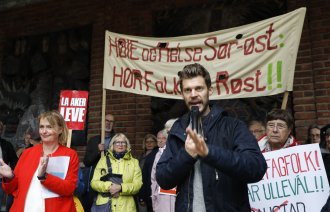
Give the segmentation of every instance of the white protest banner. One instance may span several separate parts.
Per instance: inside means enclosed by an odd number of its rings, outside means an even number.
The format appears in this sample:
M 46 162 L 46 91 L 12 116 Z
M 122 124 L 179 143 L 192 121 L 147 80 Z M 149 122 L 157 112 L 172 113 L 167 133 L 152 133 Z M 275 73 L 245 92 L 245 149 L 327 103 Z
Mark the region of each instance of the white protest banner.
M 185 65 L 193 63 L 201 63 L 210 73 L 214 92 L 210 99 L 225 99 L 275 95 L 287 91 L 292 91 L 295 65 L 306 9 L 301 8 L 289 13 L 258 22 L 234 28 L 208 33 L 188 36 L 160 38 L 132 36 L 106 31 L 105 42 L 103 88 L 145 95 L 176 99 L 180 99 L 181 95 L 178 80 L 177 72 L 182 70 Z
M 60 94 L 59 111 L 63 117 L 66 123 L 68 128 L 72 130 L 84 130 L 84 126 L 87 112 L 88 98 L 88 92 L 86 91 L 68 90 L 62 90 Z
M 264 154 L 268 167 L 267 171 L 264 177 L 260 182 L 248 185 L 250 205 L 251 205 L 251 211 L 256 212 L 309 212 L 320 211 L 322 207 L 326 202 L 329 195 L 329 186 L 327 177 L 319 146 L 318 144 L 312 144 L 308 145 L 302 145 L 265 153 Z

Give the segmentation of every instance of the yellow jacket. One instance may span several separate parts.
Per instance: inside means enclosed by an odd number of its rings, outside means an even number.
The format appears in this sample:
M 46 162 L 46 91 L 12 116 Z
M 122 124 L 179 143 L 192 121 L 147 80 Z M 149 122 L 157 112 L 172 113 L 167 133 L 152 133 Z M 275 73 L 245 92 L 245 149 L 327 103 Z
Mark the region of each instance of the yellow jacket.
M 135 212 L 136 208 L 134 199 L 134 195 L 138 193 L 142 185 L 142 176 L 141 171 L 138 160 L 132 157 L 130 150 L 127 152 L 123 158 L 118 160 L 114 157 L 112 152 L 109 150 L 107 154 L 110 158 L 112 168 L 112 172 L 116 174 L 122 174 L 123 178 L 123 183 L 121 184 L 122 190 L 119 197 L 111 199 L 112 211 L 115 212 L 128 212 L 126 211 Z M 102 156 L 99 161 L 95 169 L 93 177 L 91 181 L 91 186 L 95 191 L 104 193 L 105 192 L 109 192 L 109 189 L 112 183 L 111 181 L 104 182 L 99 179 L 108 172 L 106 160 L 106 156 Z M 109 197 L 104 197 L 98 194 L 96 202 L 96 205 L 101 205 L 106 203 L 109 201 Z

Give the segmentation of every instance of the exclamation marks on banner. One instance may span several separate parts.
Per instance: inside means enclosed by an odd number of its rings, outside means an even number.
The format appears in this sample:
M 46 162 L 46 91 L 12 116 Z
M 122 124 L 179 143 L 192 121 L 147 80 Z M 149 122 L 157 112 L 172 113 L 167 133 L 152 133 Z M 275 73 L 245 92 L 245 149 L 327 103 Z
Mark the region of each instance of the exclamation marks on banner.
M 282 61 L 277 61 L 277 81 L 278 85 L 277 83 L 277 88 L 282 88 L 282 82 L 281 84 L 282 80 Z
M 314 176 L 315 188 L 316 192 L 320 192 L 319 191 L 323 192 L 324 190 L 323 180 L 322 176 L 317 176 Z M 318 182 L 319 181 L 319 183 L 321 184 L 318 184 Z M 318 177 L 319 177 L 319 180 L 318 180 Z
M 315 153 L 315 158 L 316 164 L 318 168 L 318 170 L 321 170 L 318 157 L 318 152 L 317 151 L 313 152 Z
M 269 63 L 268 66 L 268 75 L 267 80 L 268 86 L 268 90 L 272 90 L 272 63 Z
M 320 176 L 321 186 L 321 190 L 324 191 L 323 188 L 323 180 L 322 176 Z
M 276 76 L 277 88 L 282 88 L 282 61 L 277 61 L 276 68 Z M 268 66 L 268 77 L 267 75 L 268 90 L 272 90 L 273 88 L 273 63 L 269 63 Z
M 282 35 L 281 33 L 279 36 L 280 39 L 283 39 L 284 37 L 283 33 Z M 284 47 L 284 43 L 280 43 L 279 45 L 281 48 Z

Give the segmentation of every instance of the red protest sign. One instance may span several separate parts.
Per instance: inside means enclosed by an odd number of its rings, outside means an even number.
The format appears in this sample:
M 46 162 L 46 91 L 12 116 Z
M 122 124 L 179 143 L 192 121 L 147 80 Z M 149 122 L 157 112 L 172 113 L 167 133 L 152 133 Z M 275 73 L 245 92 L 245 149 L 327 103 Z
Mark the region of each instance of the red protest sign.
M 88 94 L 88 92 L 86 91 L 66 90 L 62 90 L 60 95 L 59 110 L 59 111 L 63 117 L 69 129 L 76 130 L 83 130 L 87 112 Z

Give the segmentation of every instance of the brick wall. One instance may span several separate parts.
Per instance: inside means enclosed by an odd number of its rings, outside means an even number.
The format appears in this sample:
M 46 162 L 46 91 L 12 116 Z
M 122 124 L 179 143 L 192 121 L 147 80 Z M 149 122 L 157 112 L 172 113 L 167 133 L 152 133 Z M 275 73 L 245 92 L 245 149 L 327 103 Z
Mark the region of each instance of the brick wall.
M 288 9 L 293 10 L 300 7 L 307 7 L 307 11 L 297 61 L 294 83 L 293 99 L 294 107 L 294 115 L 296 127 L 297 138 L 305 141 L 307 132 L 308 125 L 314 123 L 321 125 L 330 124 L 330 17 L 330 2 L 327 0 L 318 0 L 316 1 L 288 1 Z
M 54 31 L 54 32 L 79 26 L 92 25 L 90 92 L 88 122 L 88 138 L 100 133 L 100 127 L 102 99 L 102 75 L 103 69 L 104 35 L 105 28 L 120 33 L 147 36 L 152 36 L 152 12 L 159 10 L 170 5 L 179 7 L 190 6 L 203 2 L 202 0 L 189 1 L 185 0 L 178 1 L 144 0 L 116 1 L 95 0 L 91 1 L 69 0 L 52 0 L 0 12 L 0 58 L 2 58 L 4 40 L 22 36 L 35 35 Z M 328 0 L 300 1 L 288 0 L 288 12 L 303 6 L 307 6 L 307 14 L 300 46 L 296 69 L 293 94 L 294 114 L 296 122 L 297 139 L 306 140 L 306 130 L 309 124 L 316 122 L 321 125 L 330 123 L 330 24 L 330 4 Z M 116 131 L 126 133 L 131 141 L 133 148 L 133 153 L 137 155 L 141 150 L 141 143 L 143 136 L 151 130 L 151 123 L 150 97 L 114 91 L 107 91 L 106 112 L 116 115 Z

